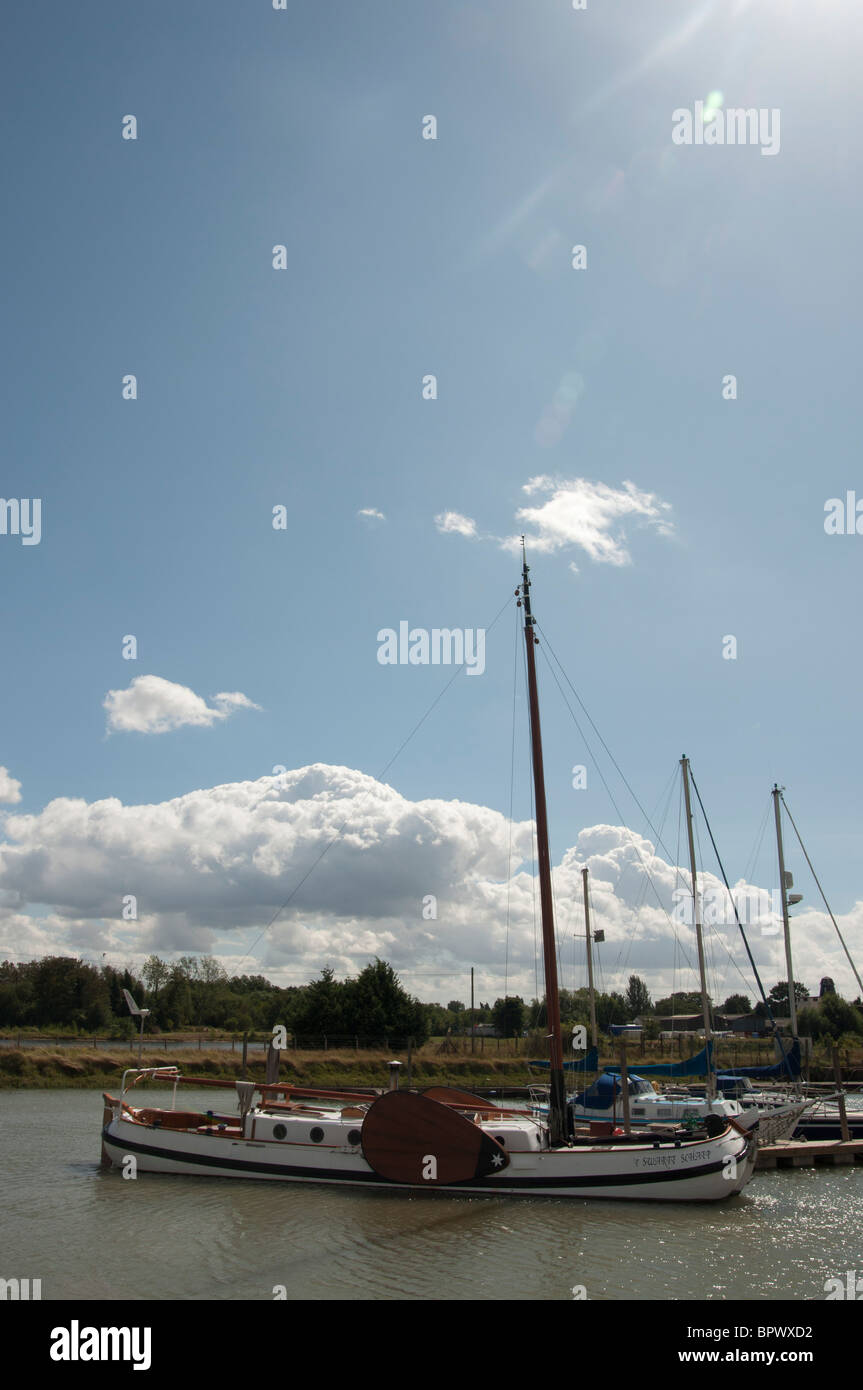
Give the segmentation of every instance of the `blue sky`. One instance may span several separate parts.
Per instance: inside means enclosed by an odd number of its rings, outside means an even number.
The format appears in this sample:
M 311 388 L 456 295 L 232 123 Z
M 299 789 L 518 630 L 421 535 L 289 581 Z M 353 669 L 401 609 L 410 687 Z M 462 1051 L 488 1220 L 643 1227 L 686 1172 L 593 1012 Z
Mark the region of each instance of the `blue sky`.
M 114 889 L 152 901 L 179 851 L 164 824 L 154 845 L 139 819 L 117 868 L 110 810 L 85 830 L 45 816 L 58 799 L 141 808 L 319 763 L 376 777 L 449 677 L 441 667 L 380 665 L 377 632 L 391 626 L 487 628 L 518 581 L 518 557 L 499 541 L 528 530 L 536 612 L 561 661 L 645 806 L 656 806 L 683 751 L 690 755 L 732 883 L 745 874 L 774 779 L 782 783 L 832 903 L 861 947 L 857 715 L 861 677 L 858 602 L 862 539 L 824 533 L 824 502 L 862 488 L 858 425 L 860 170 L 854 111 L 863 19 L 852 0 L 599 4 L 575 12 L 564 0 L 290 5 L 277 13 L 269 2 L 19 4 L 8 12 L 3 88 L 6 171 L 3 497 L 42 499 L 41 543 L 0 534 L 4 668 L 0 763 L 20 786 L 0 855 L 3 949 L 24 958 L 50 947 L 115 960 L 193 948 L 242 959 L 269 915 L 254 887 L 219 924 L 190 888 L 119 932 L 104 909 Z M 385 954 L 424 998 L 474 962 L 501 986 L 501 944 L 477 902 L 408 945 L 385 889 L 394 864 L 377 862 L 379 900 L 339 907 L 311 895 L 285 941 L 259 940 L 252 963 L 299 981 L 330 959 L 343 971 Z M 508 816 L 514 635 L 511 612 L 488 635 L 485 674 L 458 679 L 385 778 L 404 803 L 453 802 Z M 590 757 L 545 672 L 542 701 L 554 862 L 591 826 L 620 824 L 598 777 L 576 792 L 570 770 Z M 257 707 L 164 732 L 106 731 L 105 697 L 151 675 L 202 698 L 239 691 Z M 671 114 L 719 91 L 725 105 L 781 112 L 781 147 L 674 145 Z M 532 529 L 516 513 L 567 495 L 579 478 L 619 499 L 627 482 L 648 502 L 641 517 L 608 513 L 602 527 L 616 563 L 596 559 L 555 509 Z M 443 878 L 451 901 L 462 873 L 501 881 L 502 822 L 494 821 L 495 864 L 459 856 L 418 866 L 417 899 Z M 796 948 L 809 987 L 827 967 L 853 991 L 822 922 Z M 280 856 L 274 898 L 304 873 L 321 827 Z M 206 829 L 201 845 L 221 844 L 214 880 L 252 848 Z M 533 929 L 523 923 L 516 983 L 530 989 Z M 656 986 L 672 978 L 660 943 L 639 965 Z M 752 880 L 771 890 L 778 880 L 768 836 Z M 475 522 L 475 536 L 441 530 L 434 520 L 451 511 Z M 531 816 L 521 763 L 514 815 Z M 620 930 L 637 934 L 638 902 L 627 903 Z M 808 907 L 815 888 L 788 854 Z M 121 399 L 125 374 L 137 375 L 138 400 Z M 137 636 L 138 660 L 122 660 L 124 635 Z M 587 246 L 587 269 L 571 268 L 573 245 Z M 438 376 L 437 400 L 422 399 L 425 374 Z M 437 140 L 420 138 L 425 115 L 437 117 Z M 121 139 L 122 117 L 132 113 L 139 138 Z M 288 269 L 272 269 L 276 244 L 287 246 Z M 725 375 L 737 376 L 737 400 L 722 399 Z M 537 477 L 558 480 L 543 493 L 523 491 Z M 272 529 L 275 505 L 287 507 L 287 529 Z M 737 637 L 737 660 L 721 657 L 726 635 Z M 646 828 L 620 793 L 632 829 Z M 183 863 L 198 875 L 200 846 Z

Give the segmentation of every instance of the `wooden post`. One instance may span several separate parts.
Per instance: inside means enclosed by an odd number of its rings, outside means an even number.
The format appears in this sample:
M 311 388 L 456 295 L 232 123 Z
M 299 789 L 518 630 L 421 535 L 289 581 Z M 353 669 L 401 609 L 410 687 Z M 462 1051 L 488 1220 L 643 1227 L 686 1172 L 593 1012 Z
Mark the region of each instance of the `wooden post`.
M 276 1084 L 279 1079 L 279 1066 L 280 1054 L 270 1041 L 267 1051 L 265 1084 Z
M 847 1142 L 851 1138 L 848 1124 L 844 1092 L 842 1088 L 842 1074 L 839 1047 L 834 1043 L 831 1048 L 834 1074 L 835 1081 L 840 1091 L 838 1102 L 842 1141 Z
M 475 1030 L 476 1024 L 474 1002 L 474 968 L 472 965 L 471 970 L 471 1051 L 475 1053 Z
M 411 1089 L 412 1071 L 412 1038 L 409 1038 L 407 1044 L 407 1088 Z
M 243 1033 L 242 1058 L 241 1076 L 243 1080 L 247 1079 L 247 1065 L 248 1043 L 248 1032 Z
M 626 1049 L 626 1041 L 620 1040 L 620 1058 L 623 1120 L 624 1133 L 630 1134 L 631 1130 Z

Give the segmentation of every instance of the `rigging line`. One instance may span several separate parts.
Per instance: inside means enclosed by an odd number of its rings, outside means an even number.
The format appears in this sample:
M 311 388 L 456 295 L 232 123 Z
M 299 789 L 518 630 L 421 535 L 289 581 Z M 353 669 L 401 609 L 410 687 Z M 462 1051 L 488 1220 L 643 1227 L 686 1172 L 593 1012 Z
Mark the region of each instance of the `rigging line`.
M 746 882 L 751 882 L 756 871 L 756 865 L 759 856 L 771 809 L 771 798 L 768 798 L 759 830 L 757 834 L 755 847 L 751 856 L 744 869 L 744 877 Z
M 706 923 L 702 913 L 702 926 L 708 926 L 711 932 L 707 939 L 710 952 L 710 961 L 709 970 L 711 978 L 716 976 L 716 965 L 714 951 L 715 942 L 719 942 L 725 951 L 729 961 L 747 987 L 749 983 L 723 939 L 716 930 L 712 922 Z M 701 866 L 702 884 L 705 876 L 703 851 L 701 847 L 699 823 L 695 820 L 695 832 L 698 843 L 698 855 Z M 699 795 L 699 802 L 717 861 L 722 869 L 722 864 L 719 856 L 718 849 L 713 838 L 703 805 Z M 736 909 L 736 905 L 726 880 L 726 888 Z M 695 785 L 690 764 L 690 777 L 695 787 Z M 703 889 L 702 891 L 702 908 L 704 900 Z M 723 878 L 725 877 L 723 868 Z
M 807 852 L 799 832 L 781 790 L 780 796 L 799 843 L 820 893 L 823 901 L 845 952 L 863 997 L 863 984 L 827 899 Z
M 746 934 L 740 921 L 736 903 L 731 892 L 721 858 L 718 851 L 700 793 L 690 766 L 690 779 L 695 790 L 705 823 L 727 891 L 731 900 L 735 918 L 742 937 L 755 978 L 774 1031 L 775 1037 L 779 1041 L 779 1034 L 773 1012 L 764 990 L 760 975 L 751 952 Z M 794 1080 L 784 1046 L 780 1041 L 779 1044 L 782 1054 L 782 1059 L 788 1072 L 790 1081 Z
M 544 652 L 544 645 L 540 644 L 540 649 L 542 653 L 563 700 L 572 717 L 581 736 L 584 740 L 585 745 L 622 826 L 631 837 L 630 843 L 635 852 L 644 873 L 653 891 L 660 909 L 671 926 L 673 933 L 677 937 L 676 928 L 662 901 L 661 896 L 649 869 L 634 838 L 634 832 L 630 830 L 622 813 L 583 733 L 573 710 L 562 689 L 556 673 Z M 694 968 L 684 948 L 678 939 L 678 943 L 690 969 Z M 637 918 L 629 933 L 631 937 L 638 928 Z M 617 966 L 621 965 L 619 952 Z
M 657 838 L 657 843 L 668 853 L 667 849 L 634 791 L 626 778 L 577 691 L 573 685 L 549 641 L 537 622 L 536 627 L 540 631 L 543 641 L 560 669 L 565 681 L 570 688 L 613 765 L 642 815 L 646 824 Z
M 706 925 L 711 928 L 706 943 L 707 947 L 705 963 L 705 973 L 708 985 L 713 984 L 713 993 L 708 992 L 713 1001 L 713 1008 L 717 1007 L 716 992 L 716 977 L 717 971 L 715 953 L 715 939 L 720 939 L 713 929 L 713 923 L 705 923 L 704 916 L 704 884 L 706 873 L 704 866 L 704 855 L 700 837 L 700 825 L 695 818 L 695 838 L 697 845 L 697 861 L 700 871 L 701 888 L 700 895 L 702 910 L 702 928 Z
M 344 819 L 332 837 L 297 883 L 287 898 L 272 916 L 253 943 L 240 965 L 251 958 L 252 953 L 259 942 L 293 899 L 327 853 L 338 840 L 356 808 L 363 800 L 371 795 L 370 790 L 351 803 L 351 811 Z M 457 667 L 450 678 L 374 780 L 379 783 L 390 769 L 457 678 L 467 665 L 466 661 Z M 485 629 L 486 633 L 491 632 L 511 601 L 510 595 L 489 626 Z

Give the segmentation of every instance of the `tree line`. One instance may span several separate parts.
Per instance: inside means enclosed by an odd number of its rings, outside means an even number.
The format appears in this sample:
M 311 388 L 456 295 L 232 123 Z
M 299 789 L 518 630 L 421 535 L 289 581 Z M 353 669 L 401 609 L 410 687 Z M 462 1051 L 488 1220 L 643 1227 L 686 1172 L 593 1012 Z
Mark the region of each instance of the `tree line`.
M 340 982 L 328 966 L 308 985 L 279 987 L 262 975 L 229 975 L 214 957 L 185 955 L 170 963 L 151 954 L 138 974 L 58 955 L 23 964 L 0 963 L 0 1029 L 31 1028 L 127 1036 L 135 1029 L 122 992 L 128 989 L 140 1007 L 148 1009 L 144 1033 L 204 1028 L 234 1033 L 267 1033 L 280 1024 L 299 1042 L 317 1046 L 325 1036 L 334 1046 L 354 1039 L 387 1041 L 393 1046 L 410 1038 L 418 1047 L 431 1036 L 468 1035 L 474 1025 L 487 1024 L 501 1037 L 515 1037 L 547 1026 L 545 1000 L 511 995 L 481 1004 L 472 1011 L 461 1001 L 422 1003 L 404 989 L 391 965 L 377 958 L 355 976 Z M 657 1036 L 668 1016 L 702 1012 L 698 992 L 677 992 L 653 1003 L 644 979 L 631 974 L 626 991 L 597 992 L 595 1002 L 598 1030 L 607 1034 L 611 1025 L 643 1020 L 646 1037 Z M 823 980 L 818 1003 L 799 1009 L 799 1033 L 817 1038 L 863 1033 L 863 1005 L 839 998 L 830 979 Z M 561 1019 L 566 1028 L 590 1023 L 589 990 L 560 990 Z M 716 1012 L 768 1016 L 763 1002 L 753 1008 L 746 995 L 730 995 Z M 775 1018 L 788 1016 L 788 984 L 779 981 L 767 995 Z M 809 998 L 807 987 L 794 982 L 799 1005 Z

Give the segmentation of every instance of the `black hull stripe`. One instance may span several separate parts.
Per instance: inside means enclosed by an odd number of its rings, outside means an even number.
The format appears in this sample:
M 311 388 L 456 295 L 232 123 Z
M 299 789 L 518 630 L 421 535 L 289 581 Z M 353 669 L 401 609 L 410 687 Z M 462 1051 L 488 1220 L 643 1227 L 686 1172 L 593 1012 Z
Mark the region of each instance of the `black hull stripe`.
M 121 1143 L 105 1129 L 103 1135 L 104 1143 L 122 1153 L 139 1153 L 166 1160 L 205 1166 L 239 1175 L 254 1173 L 272 1174 L 288 1180 L 301 1178 L 350 1183 L 381 1184 L 390 1187 L 417 1187 L 422 1190 L 435 1187 L 432 1183 L 401 1184 L 381 1177 L 373 1172 L 346 1173 L 338 1170 L 269 1163 L 257 1160 L 223 1158 L 216 1155 L 187 1154 L 133 1141 Z M 621 1187 L 687 1180 L 705 1176 L 721 1171 L 726 1166 L 721 1160 L 682 1171 L 664 1171 L 611 1175 L 589 1175 L 582 1177 L 501 1177 L 493 1180 L 473 1179 L 448 1186 L 467 1190 L 500 1191 L 512 1188 L 545 1191 L 569 1188 Z M 747 1145 L 733 1157 L 738 1161 L 745 1161 L 748 1151 Z

